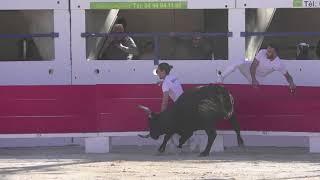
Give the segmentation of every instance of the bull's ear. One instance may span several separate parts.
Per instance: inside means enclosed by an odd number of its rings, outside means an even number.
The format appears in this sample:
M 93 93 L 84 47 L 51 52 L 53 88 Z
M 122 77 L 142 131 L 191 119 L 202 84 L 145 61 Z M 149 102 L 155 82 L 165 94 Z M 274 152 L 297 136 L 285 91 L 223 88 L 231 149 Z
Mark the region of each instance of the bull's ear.
M 138 105 L 138 109 L 139 108 L 143 110 L 150 116 L 152 112 L 148 107 L 140 105 Z

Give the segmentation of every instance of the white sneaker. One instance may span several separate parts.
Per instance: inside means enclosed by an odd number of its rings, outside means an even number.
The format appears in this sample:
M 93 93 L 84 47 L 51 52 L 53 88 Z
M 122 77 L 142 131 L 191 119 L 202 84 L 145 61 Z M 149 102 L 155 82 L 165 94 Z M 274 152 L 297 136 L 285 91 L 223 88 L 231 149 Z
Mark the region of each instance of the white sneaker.
M 217 74 L 217 79 L 216 83 L 223 83 L 224 78 L 222 76 L 222 72 L 219 70 L 217 70 L 216 76 Z

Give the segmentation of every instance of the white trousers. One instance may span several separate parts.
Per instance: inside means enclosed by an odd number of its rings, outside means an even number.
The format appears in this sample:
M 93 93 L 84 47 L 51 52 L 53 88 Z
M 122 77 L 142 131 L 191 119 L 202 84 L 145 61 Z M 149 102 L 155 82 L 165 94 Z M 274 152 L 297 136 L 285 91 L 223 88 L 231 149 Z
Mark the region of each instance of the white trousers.
M 239 61 L 239 62 L 232 64 L 226 67 L 222 72 L 221 76 L 222 80 L 223 80 L 232 73 L 236 70 L 239 69 L 239 70 L 243 76 L 247 79 L 250 84 L 252 83 L 252 79 L 251 75 L 250 68 L 252 62 L 246 61 Z M 257 74 L 256 73 L 256 78 L 259 82 L 264 80 L 265 77 L 261 76 L 257 76 Z

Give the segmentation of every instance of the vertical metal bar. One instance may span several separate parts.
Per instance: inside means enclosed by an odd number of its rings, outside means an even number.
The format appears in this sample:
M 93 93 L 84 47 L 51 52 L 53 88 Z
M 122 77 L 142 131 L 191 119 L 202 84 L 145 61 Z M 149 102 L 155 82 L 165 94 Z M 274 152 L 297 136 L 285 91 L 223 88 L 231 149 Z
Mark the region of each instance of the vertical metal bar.
M 27 39 L 23 39 L 22 42 L 22 56 L 23 60 L 27 60 Z
M 154 50 L 154 57 L 155 57 L 154 61 L 154 65 L 158 65 L 159 63 L 159 36 L 160 35 L 156 34 L 154 36 L 154 45 L 155 43 Z

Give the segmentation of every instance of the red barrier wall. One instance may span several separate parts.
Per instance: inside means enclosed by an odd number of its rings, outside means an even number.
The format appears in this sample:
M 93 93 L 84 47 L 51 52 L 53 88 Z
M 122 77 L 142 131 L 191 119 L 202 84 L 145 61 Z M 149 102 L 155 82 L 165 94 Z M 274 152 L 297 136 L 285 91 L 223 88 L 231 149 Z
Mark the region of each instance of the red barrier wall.
M 70 133 L 93 132 L 108 132 L 139 131 L 147 129 L 147 120 L 145 114 L 137 108 L 138 103 L 148 106 L 155 111 L 159 111 L 161 98 L 161 90 L 159 86 L 150 84 L 146 85 L 128 84 L 118 85 L 88 85 L 80 86 L 76 85 L 68 86 L 4 86 L 0 87 L 0 134 L 45 133 Z M 257 90 L 248 85 L 224 85 L 233 93 L 236 103 L 236 110 L 242 130 L 267 131 L 306 132 L 320 132 L 320 122 L 318 117 L 320 106 L 320 87 L 298 87 L 295 94 L 291 94 L 286 86 L 260 86 Z M 219 129 L 230 129 L 230 124 L 226 121 L 220 124 Z M 186 89 L 196 85 L 184 85 L 185 90 Z

